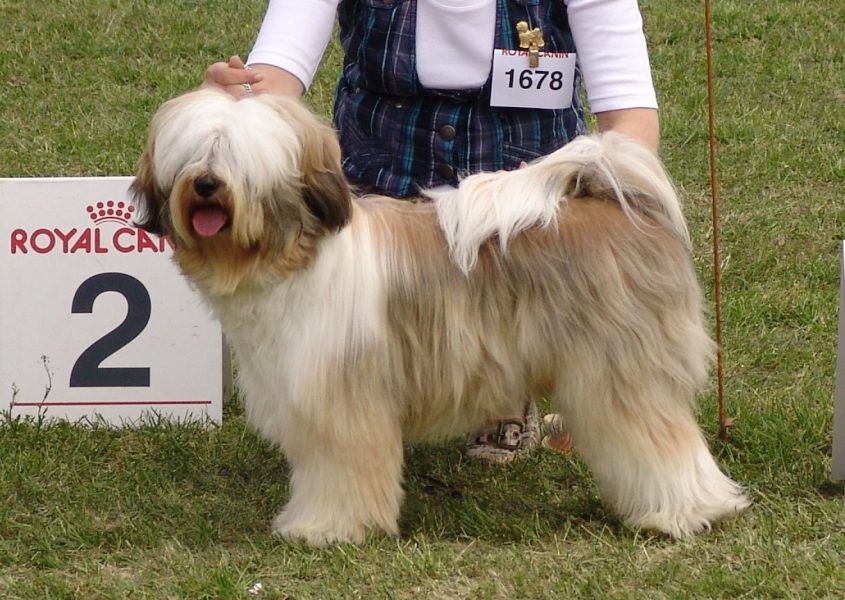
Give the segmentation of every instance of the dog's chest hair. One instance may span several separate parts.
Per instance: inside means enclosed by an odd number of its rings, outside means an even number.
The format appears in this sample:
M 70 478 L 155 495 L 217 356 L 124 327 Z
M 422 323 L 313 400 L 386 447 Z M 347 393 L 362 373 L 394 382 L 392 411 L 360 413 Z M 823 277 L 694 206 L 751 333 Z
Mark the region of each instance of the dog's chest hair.
M 382 267 L 376 256 L 367 227 L 356 227 L 353 235 L 352 226 L 322 240 L 318 258 L 310 268 L 295 274 L 275 287 L 256 292 L 241 292 L 225 299 L 211 300 L 225 332 L 238 357 L 242 383 L 246 378 L 271 388 L 274 395 L 289 394 L 295 397 L 309 374 L 325 366 L 327 361 L 343 362 L 350 356 L 384 339 L 384 302 Z

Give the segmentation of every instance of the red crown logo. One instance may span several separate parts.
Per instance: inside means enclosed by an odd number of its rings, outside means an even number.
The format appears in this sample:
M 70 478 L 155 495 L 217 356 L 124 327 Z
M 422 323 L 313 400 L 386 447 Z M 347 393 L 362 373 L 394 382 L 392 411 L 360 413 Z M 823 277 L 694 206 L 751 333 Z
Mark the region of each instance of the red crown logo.
M 88 215 L 96 226 L 104 222 L 113 222 L 125 225 L 129 224 L 134 210 L 133 206 L 121 201 L 116 202 L 112 201 L 98 202 L 93 205 L 88 205 L 86 208 Z

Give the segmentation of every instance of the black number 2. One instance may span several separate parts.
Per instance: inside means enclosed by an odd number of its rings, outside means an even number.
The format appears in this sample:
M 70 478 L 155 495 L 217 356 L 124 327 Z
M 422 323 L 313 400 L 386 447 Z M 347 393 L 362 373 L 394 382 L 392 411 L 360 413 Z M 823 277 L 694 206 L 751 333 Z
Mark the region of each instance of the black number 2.
M 95 275 L 84 281 L 77 290 L 72 301 L 72 313 L 92 313 L 95 299 L 103 293 L 111 291 L 121 294 L 127 301 L 127 314 L 123 322 L 114 329 L 96 341 L 81 354 L 73 366 L 70 376 L 70 387 L 150 387 L 150 369 L 145 367 L 100 367 L 102 362 L 135 339 L 147 326 L 151 313 L 151 301 L 148 291 L 138 279 L 123 273 L 109 272 Z

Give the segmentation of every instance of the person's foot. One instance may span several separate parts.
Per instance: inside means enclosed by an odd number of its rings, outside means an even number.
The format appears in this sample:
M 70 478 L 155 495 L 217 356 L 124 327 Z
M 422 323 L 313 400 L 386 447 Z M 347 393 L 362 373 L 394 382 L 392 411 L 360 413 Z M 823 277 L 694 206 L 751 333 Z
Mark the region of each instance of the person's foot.
M 539 446 L 540 442 L 540 424 L 536 406 L 533 401 L 526 405 L 524 416 L 520 419 L 508 419 L 488 422 L 484 427 L 469 437 L 467 444 L 467 455 L 490 464 L 506 464 L 526 455 Z
M 549 414 L 544 416 L 543 420 L 543 424 L 546 435 L 542 437 L 541 446 L 563 454 L 569 453 L 573 451 L 573 446 L 571 436 L 566 430 L 562 415 L 558 414 Z

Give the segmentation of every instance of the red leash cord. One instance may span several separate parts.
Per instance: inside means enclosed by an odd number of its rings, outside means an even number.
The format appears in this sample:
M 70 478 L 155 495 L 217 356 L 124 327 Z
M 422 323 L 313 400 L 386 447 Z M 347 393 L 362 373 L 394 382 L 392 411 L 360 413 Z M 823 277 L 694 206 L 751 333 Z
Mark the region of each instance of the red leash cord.
M 704 0 L 705 16 L 705 32 L 708 110 L 709 146 L 711 201 L 713 241 L 714 299 L 715 303 L 717 362 L 719 437 L 723 440 L 728 439 L 728 429 L 733 425 L 733 420 L 726 415 L 724 391 L 724 367 L 722 323 L 720 238 L 719 229 L 719 217 L 717 183 L 716 151 L 713 77 L 713 67 L 710 0 Z

